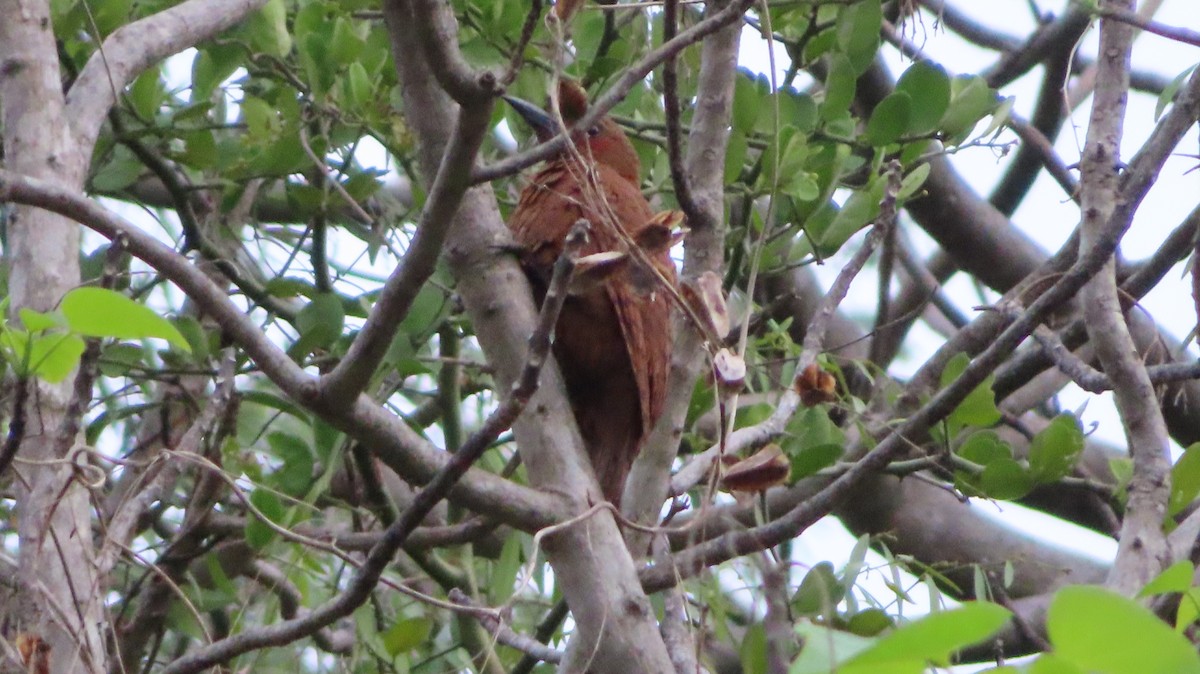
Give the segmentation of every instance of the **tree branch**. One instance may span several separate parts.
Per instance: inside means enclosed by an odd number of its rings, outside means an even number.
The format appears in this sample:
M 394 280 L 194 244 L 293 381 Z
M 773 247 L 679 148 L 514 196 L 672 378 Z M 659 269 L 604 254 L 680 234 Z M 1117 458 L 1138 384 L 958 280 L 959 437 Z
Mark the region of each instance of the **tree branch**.
M 1168 564 L 1166 541 L 1162 527 L 1170 486 L 1167 430 L 1157 398 L 1124 319 L 1116 285 L 1115 260 L 1110 258 L 1099 272 L 1081 291 L 1081 305 L 1090 340 L 1104 369 L 1115 382 L 1114 397 L 1127 436 L 1134 465 L 1116 559 L 1107 585 L 1131 597 Z M 1098 73 L 1089 128 L 1081 164 L 1081 251 L 1092 247 L 1103 236 L 1117 205 L 1120 147 L 1128 90 L 1128 73 L 1133 31 L 1128 24 L 1106 19 L 1101 21 Z

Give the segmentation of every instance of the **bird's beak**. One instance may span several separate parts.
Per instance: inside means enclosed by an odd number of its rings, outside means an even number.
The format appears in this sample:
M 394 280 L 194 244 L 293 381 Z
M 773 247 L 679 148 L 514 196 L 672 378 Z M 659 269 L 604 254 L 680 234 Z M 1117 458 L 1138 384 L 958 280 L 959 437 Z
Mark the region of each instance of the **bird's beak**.
M 503 99 L 534 129 L 539 139 L 545 140 L 555 135 L 555 124 L 553 118 L 541 108 L 529 102 L 519 98 L 505 95 Z

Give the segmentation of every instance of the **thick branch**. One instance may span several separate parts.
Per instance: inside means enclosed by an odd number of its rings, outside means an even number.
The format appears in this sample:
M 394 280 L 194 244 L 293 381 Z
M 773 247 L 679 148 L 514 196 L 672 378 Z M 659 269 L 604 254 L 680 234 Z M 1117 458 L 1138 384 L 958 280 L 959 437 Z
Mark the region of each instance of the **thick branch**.
M 1101 270 L 1082 290 L 1081 302 L 1089 336 L 1105 372 L 1115 381 L 1114 398 L 1127 435 L 1134 467 L 1117 556 L 1107 584 L 1131 597 L 1167 564 L 1166 538 L 1162 529 L 1170 487 L 1167 431 L 1153 386 L 1140 359 L 1123 316 L 1117 290 L 1114 259 L 1109 259 Z M 1128 24 L 1106 19 L 1101 22 L 1100 55 L 1092 113 L 1081 163 L 1081 205 L 1083 216 L 1080 241 L 1081 251 L 1091 247 L 1102 235 L 1117 205 L 1120 144 L 1128 91 L 1128 74 L 1133 32 Z

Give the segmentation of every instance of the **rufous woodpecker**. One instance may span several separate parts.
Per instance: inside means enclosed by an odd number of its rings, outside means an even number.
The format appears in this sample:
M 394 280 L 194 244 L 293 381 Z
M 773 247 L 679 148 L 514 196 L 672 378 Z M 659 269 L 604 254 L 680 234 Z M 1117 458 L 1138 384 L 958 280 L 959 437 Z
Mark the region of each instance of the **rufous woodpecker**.
M 676 273 L 667 245 L 644 246 L 657 273 L 634 260 L 567 297 L 556 326 L 553 351 L 565 381 L 568 396 L 604 497 L 618 504 L 628 472 L 644 440 L 662 412 L 672 345 L 670 302 L 661 282 L 675 283 Z M 661 226 L 639 186 L 640 161 L 628 138 L 613 120 L 604 116 L 593 126 L 572 131 L 572 145 L 546 163 L 524 189 L 508 223 L 520 251 L 520 260 L 540 300 L 568 232 L 581 217 L 591 225 L 581 255 L 610 251 L 629 252 L 616 230 L 620 229 L 634 239 L 663 240 L 650 228 Z M 558 88 L 561 117 L 569 129 L 588 109 L 587 93 L 573 81 L 561 80 Z M 505 98 L 544 141 L 559 134 L 559 126 L 550 114 L 522 99 Z

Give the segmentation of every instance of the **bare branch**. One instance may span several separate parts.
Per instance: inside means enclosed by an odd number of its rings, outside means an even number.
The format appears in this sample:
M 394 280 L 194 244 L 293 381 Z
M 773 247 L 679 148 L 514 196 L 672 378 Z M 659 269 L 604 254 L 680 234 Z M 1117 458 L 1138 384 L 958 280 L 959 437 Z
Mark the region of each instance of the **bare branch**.
M 1116 560 L 1107 584 L 1131 597 L 1168 563 L 1163 526 L 1170 486 L 1167 430 L 1157 398 L 1124 319 L 1116 287 L 1115 260 L 1111 259 L 1081 291 L 1081 304 L 1090 339 L 1106 373 L 1115 381 L 1114 398 L 1129 441 L 1129 450 L 1134 466 Z M 1093 105 L 1081 167 L 1081 207 L 1083 214 L 1080 241 L 1081 251 L 1091 248 L 1104 234 L 1117 207 L 1120 146 L 1128 91 L 1128 73 L 1133 31 L 1128 24 L 1105 19 L 1101 22 L 1100 55 Z M 1107 4 L 1120 7 L 1115 0 Z

